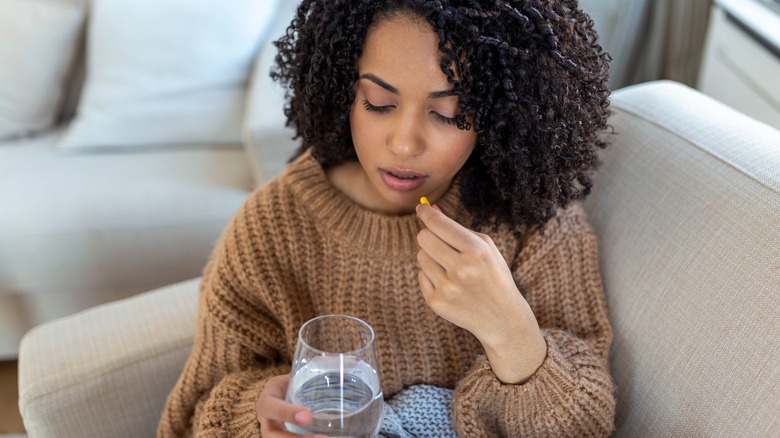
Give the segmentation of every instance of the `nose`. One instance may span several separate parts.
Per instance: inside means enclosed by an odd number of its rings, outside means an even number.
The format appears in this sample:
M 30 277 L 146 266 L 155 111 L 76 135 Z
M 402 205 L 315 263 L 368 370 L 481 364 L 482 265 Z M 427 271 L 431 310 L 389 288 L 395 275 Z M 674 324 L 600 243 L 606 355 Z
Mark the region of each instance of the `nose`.
M 394 124 L 388 136 L 387 143 L 388 149 L 396 156 L 403 159 L 416 157 L 422 154 L 425 149 L 425 140 L 424 129 L 418 115 L 413 111 L 398 113 Z

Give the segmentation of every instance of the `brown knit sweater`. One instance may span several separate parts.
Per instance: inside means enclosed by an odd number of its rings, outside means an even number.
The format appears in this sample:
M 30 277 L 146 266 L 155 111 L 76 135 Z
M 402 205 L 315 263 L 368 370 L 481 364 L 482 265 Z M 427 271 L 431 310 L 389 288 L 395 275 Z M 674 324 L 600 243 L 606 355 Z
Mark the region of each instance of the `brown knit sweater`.
M 528 231 L 520 243 L 507 226 L 490 233 L 511 268 L 519 288 L 534 311 L 547 343 L 547 356 L 541 368 L 524 384 L 503 384 L 494 376 L 480 343 L 470 333 L 437 316 L 427 306 L 419 289 L 416 236 L 422 226 L 415 214 L 388 216 L 361 209 L 330 184 L 321 166 L 308 153 L 289 166 L 283 174 L 250 195 L 221 238 L 205 270 L 201 288 L 198 325 L 193 351 L 165 406 L 157 436 L 261 437 L 254 405 L 268 378 L 289 372 L 299 326 L 316 315 L 342 313 L 362 318 L 375 328 L 384 397 L 390 397 L 408 385 L 425 384 L 455 388 L 453 422 L 461 437 L 538 436 L 560 437 L 608 436 L 612 430 L 615 402 L 606 358 L 612 337 L 597 260 L 596 239 L 578 204 L 564 210 L 543 229 Z M 443 212 L 464 224 L 467 217 L 454 187 L 437 203 Z

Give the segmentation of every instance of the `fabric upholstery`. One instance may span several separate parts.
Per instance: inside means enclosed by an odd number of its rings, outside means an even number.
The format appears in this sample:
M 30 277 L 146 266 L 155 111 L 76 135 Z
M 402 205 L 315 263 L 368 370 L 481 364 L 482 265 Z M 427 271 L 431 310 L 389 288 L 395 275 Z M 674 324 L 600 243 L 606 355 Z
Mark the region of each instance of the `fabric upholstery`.
M 20 406 L 28 435 L 32 437 L 153 437 L 166 396 L 178 377 L 181 366 L 190 353 L 195 327 L 198 279 L 171 285 L 155 292 L 136 296 L 120 302 L 100 306 L 83 313 L 70 316 L 29 332 L 20 354 L 25 366 L 20 368 L 19 381 L 25 391 L 20 394 Z
M 79 0 L 0 0 L 0 27 L 2 34 L 0 41 L 0 76 L 0 141 L 24 137 L 53 126 L 59 111 L 59 105 L 64 97 L 68 74 L 72 67 L 78 52 L 77 48 L 82 34 L 86 15 L 86 4 Z
M 0 148 L 0 280 L 0 313 L 9 313 L 9 317 L 0 319 L 0 357 L 14 357 L 23 331 L 43 322 L 98 304 L 122 298 L 199 275 L 217 238 L 253 185 L 245 153 L 241 148 L 201 147 L 188 150 L 60 156 L 56 150 L 57 134 L 52 134 Z
M 81 37 L 69 77 L 59 79 L 67 89 L 54 111 L 60 126 L 25 138 L 0 143 L 0 266 L 0 359 L 16 358 L 22 334 L 35 325 L 100 304 L 199 275 L 217 237 L 254 184 L 242 138 L 249 76 L 256 52 L 267 37 L 277 0 L 231 3 L 230 7 L 210 1 L 196 5 L 178 1 L 158 3 L 98 0 L 89 3 L 90 53 L 85 55 Z M 293 149 L 291 136 L 267 138 L 263 143 L 266 179 L 281 168 Z M 57 12 L 62 5 L 83 5 L 81 0 L 27 0 L 13 11 L 23 12 L 40 3 Z M 214 140 L 211 128 L 229 118 L 232 129 L 227 141 Z M 116 122 L 108 134 L 122 143 L 99 142 L 87 147 L 99 131 Z M 58 61 L 59 52 L 40 62 L 37 52 L 24 55 L 41 67 Z M 32 27 L 43 36 L 40 26 L 25 19 L 23 29 Z M 0 10 L 16 4 L 19 0 L 0 0 Z M 65 137 L 72 139 L 80 137 L 67 148 L 60 147 Z M 89 63 L 89 77 L 84 85 L 85 62 Z M 81 111 L 78 122 L 69 120 L 76 110 Z M 180 58 L 172 62 L 171 44 Z M 64 50 L 65 36 L 56 46 Z M 229 112 L 223 104 L 232 98 Z M 162 131 L 163 138 L 150 135 Z M 220 112 L 211 118 L 208 111 Z M 223 26 L 228 19 L 235 25 Z
M 618 390 L 617 436 L 780 436 L 780 375 L 775 370 L 780 358 L 780 324 L 776 321 L 780 302 L 780 132 L 737 113 L 719 103 L 678 84 L 661 82 L 628 88 L 615 93 L 615 113 L 611 121 L 617 132 L 614 144 L 602 154 L 604 164 L 597 175 L 593 196 L 585 203 L 592 223 L 601 239 L 601 265 L 615 333 L 611 366 Z
M 215 0 L 203 0 L 195 3 L 184 0 L 173 0 L 164 2 L 133 0 L 91 0 L 87 43 L 86 78 L 76 117 L 61 142 L 60 147 L 71 152 L 94 148 L 188 146 L 195 144 L 240 143 L 247 84 L 252 61 L 267 32 L 275 6 L 276 0 L 239 0 L 226 3 Z

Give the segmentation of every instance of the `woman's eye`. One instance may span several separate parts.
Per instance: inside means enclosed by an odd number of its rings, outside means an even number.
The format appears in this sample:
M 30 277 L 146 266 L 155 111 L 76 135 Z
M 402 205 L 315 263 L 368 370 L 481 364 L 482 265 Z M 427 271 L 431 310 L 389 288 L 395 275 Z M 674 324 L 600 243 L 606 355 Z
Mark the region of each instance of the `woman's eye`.
M 376 106 L 372 104 L 367 100 L 364 100 L 363 103 L 364 108 L 368 111 L 383 113 L 388 111 L 393 108 L 391 107 L 393 106 Z
M 438 121 L 439 122 L 449 125 L 453 125 L 453 126 L 457 124 L 456 118 L 451 118 L 443 116 L 441 114 L 434 112 L 432 112 L 434 119 Z

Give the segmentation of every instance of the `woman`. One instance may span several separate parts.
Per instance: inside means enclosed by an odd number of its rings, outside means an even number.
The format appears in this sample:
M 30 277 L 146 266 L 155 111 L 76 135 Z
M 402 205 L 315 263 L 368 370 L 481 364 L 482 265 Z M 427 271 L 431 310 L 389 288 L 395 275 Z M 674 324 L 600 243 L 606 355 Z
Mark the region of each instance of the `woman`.
M 612 335 L 596 256 L 596 239 L 576 200 L 587 195 L 608 111 L 607 56 L 597 44 L 591 21 L 572 1 L 500 1 L 347 0 L 303 1 L 288 32 L 280 41 L 275 77 L 291 89 L 286 114 L 304 144 L 284 173 L 252 194 L 226 230 L 207 267 L 203 279 L 196 343 L 180 379 L 169 397 L 157 435 L 297 437 L 284 428 L 284 421 L 304 426 L 312 421 L 311 411 L 284 401 L 297 332 L 305 321 L 320 314 L 341 313 L 360 317 L 375 328 L 383 392 L 389 399 L 420 384 L 452 390 L 452 429 L 461 436 L 607 436 L 612 432 L 615 402 L 607 358 Z M 436 207 L 417 204 L 421 195 L 429 198 Z

